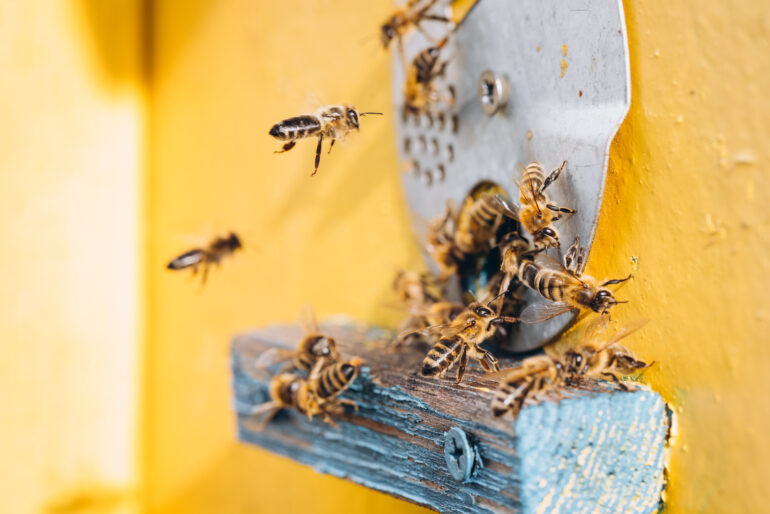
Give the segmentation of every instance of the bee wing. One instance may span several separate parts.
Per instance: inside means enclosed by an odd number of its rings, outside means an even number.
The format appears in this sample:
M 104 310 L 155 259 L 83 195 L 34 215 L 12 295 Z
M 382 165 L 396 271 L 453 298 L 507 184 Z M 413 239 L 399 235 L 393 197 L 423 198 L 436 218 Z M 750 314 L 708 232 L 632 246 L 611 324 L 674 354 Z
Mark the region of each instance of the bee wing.
M 319 329 L 316 317 L 313 308 L 309 305 L 304 305 L 300 310 L 299 318 L 299 322 L 305 334 L 311 334 L 318 333 Z
M 559 271 L 564 271 L 564 268 L 561 262 L 560 262 L 555 258 L 548 254 L 544 252 L 540 252 L 535 255 L 534 260 L 535 264 L 540 267 L 554 270 Z
M 611 337 L 604 343 L 600 347 L 597 351 L 601 351 L 615 344 L 619 341 L 640 329 L 650 321 L 648 318 L 643 318 L 630 323 L 621 328 Z
M 609 317 L 604 315 L 597 316 L 588 323 L 585 329 L 583 337 L 583 343 L 589 343 L 598 339 L 601 332 L 605 330 L 609 323 Z
M 250 431 L 257 432 L 261 432 L 277 413 L 281 410 L 281 406 L 276 401 L 269 401 L 258 405 L 253 408 L 245 424 Z
M 432 330 L 444 328 L 449 326 L 449 324 L 439 324 L 417 329 L 411 329 L 403 331 L 398 334 L 398 339 L 402 339 L 410 336 L 411 335 L 418 334 L 422 333 L 423 334 L 430 332 Z
M 265 372 L 269 367 L 289 360 L 293 357 L 295 352 L 292 350 L 281 348 L 274 348 L 276 347 L 263 351 L 255 361 L 254 370 Z
M 556 302 L 557 303 L 541 303 L 531 304 L 521 313 L 520 320 L 524 323 L 531 324 L 543 322 L 570 311 L 574 308 L 568 304 Z

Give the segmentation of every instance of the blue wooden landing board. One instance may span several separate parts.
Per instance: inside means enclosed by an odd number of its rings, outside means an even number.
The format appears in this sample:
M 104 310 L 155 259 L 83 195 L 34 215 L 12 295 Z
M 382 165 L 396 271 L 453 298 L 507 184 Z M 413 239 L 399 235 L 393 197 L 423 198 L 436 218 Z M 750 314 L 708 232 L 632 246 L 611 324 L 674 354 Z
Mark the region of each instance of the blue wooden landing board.
M 268 399 L 266 379 L 253 371 L 255 358 L 269 346 L 293 347 L 302 336 L 298 327 L 284 326 L 236 336 L 232 346 L 234 404 L 238 417 L 238 438 L 312 467 L 317 470 L 444 512 L 656 512 L 663 484 L 663 453 L 668 422 L 664 403 L 656 393 L 642 389 L 630 392 L 585 392 L 565 401 L 525 407 L 517 420 L 493 418 L 489 408 L 491 390 L 472 378 L 478 377 L 477 369 L 470 373 L 470 382 L 455 387 L 454 381 L 425 379 L 417 374 L 424 352 L 417 350 L 391 355 L 363 342 L 363 333 L 349 327 L 323 327 L 337 339 L 342 356 L 360 355 L 369 364 L 344 396 L 359 404 L 359 412 L 349 411 L 337 420 L 339 429 L 293 412 L 280 413 L 262 433 L 250 430 L 248 413 L 252 407 Z M 454 426 L 464 430 L 474 450 L 475 462 L 471 476 L 464 483 L 451 476 L 444 455 L 445 433 Z

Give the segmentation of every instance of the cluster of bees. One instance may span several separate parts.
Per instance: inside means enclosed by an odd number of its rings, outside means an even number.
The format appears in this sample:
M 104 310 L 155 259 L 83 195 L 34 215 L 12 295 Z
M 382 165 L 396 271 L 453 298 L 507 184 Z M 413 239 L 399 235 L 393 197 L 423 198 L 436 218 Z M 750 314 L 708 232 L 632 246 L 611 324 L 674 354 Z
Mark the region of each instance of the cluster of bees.
M 394 352 L 420 343 L 430 346 L 419 370 L 424 377 L 442 378 L 456 365 L 456 383 L 461 383 L 470 359 L 479 363 L 487 379 L 498 384 L 491 405 L 494 415 L 517 414 L 524 404 L 564 398 L 566 386 L 579 386 L 590 380 L 610 380 L 627 390 L 621 378 L 649 367 L 617 343 L 643 325 L 643 320 L 608 335 L 609 311 L 619 302 L 608 287 L 628 280 L 631 276 L 601 282 L 584 273 L 586 252 L 576 237 L 560 262 L 548 255 L 548 250 L 561 248 L 557 223 L 576 210 L 559 205 L 546 192 L 566 168 L 566 161 L 549 172 L 537 161 L 523 168 L 517 178 L 519 206 L 513 205 L 502 187 L 486 183 L 470 192 L 458 210 L 449 202 L 444 213 L 427 224 L 426 247 L 439 273 L 399 272 L 393 285 L 403 308 L 409 313 L 389 349 Z M 363 363 L 359 357 L 343 361 L 332 338 L 320 332 L 311 311 L 303 315 L 305 334 L 295 350 L 269 349 L 257 359 L 257 369 L 266 373 L 279 364 L 282 369 L 270 375 L 270 400 L 253 409 L 259 430 L 281 409 L 292 408 L 312 419 L 315 415 L 333 425 L 332 415 L 339 414 L 345 405 L 356 405 L 338 396 L 358 377 Z M 419 53 L 408 64 L 404 56 L 403 37 L 414 28 L 433 41 L 421 26 L 426 20 L 452 25 L 451 17 L 433 12 L 437 0 L 411 0 L 381 26 L 381 40 L 386 49 L 395 41 L 406 70 L 403 113 L 418 115 L 432 113 L 437 106 L 454 102 L 453 94 L 442 94 L 436 83 L 448 64 L 439 57 L 454 30 Z M 481 344 L 502 337 L 518 323 L 539 323 L 571 311 L 597 314 L 588 324 L 582 343 L 558 356 L 537 354 L 510 368 L 501 370 L 497 358 Z M 317 173 L 324 139 L 329 140 L 329 150 L 353 130 L 359 130 L 360 117 L 379 112 L 360 112 L 351 105 L 332 105 L 310 114 L 288 118 L 274 125 L 268 134 L 285 143 L 279 153 L 291 150 L 301 138 L 318 137 L 313 174 Z M 244 246 L 238 236 L 233 233 L 212 241 L 207 247 L 190 250 L 172 260 L 167 268 L 201 270 L 204 283 L 210 267 Z M 464 297 L 452 296 L 448 283 L 459 280 L 462 285 L 492 265 L 492 272 L 484 287 Z M 527 288 L 538 293 L 545 301 L 523 306 L 522 293 Z

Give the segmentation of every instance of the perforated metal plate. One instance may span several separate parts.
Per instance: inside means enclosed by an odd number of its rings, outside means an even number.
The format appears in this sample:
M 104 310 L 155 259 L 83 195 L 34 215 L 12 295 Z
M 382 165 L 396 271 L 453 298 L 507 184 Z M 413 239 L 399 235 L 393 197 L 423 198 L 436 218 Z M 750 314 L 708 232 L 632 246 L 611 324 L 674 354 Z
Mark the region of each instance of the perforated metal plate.
M 441 116 L 397 119 L 398 155 L 411 170 L 402 176 L 419 239 L 424 242 L 426 221 L 444 212 L 447 198 L 459 205 L 466 194 L 479 182 L 488 179 L 506 188 L 515 204 L 519 196 L 513 181 L 520 179 L 522 165 L 537 159 L 549 170 L 567 159 L 566 171 L 549 189 L 549 195 L 560 205 L 577 209 L 578 213 L 558 221 L 563 250 L 579 235 L 582 244 L 590 249 L 601 205 L 610 143 L 630 106 L 630 77 L 627 42 L 622 3 L 616 0 L 480 0 L 460 24 L 441 56 L 451 60 L 444 77 L 438 82 L 445 91 L 451 84 L 456 92 L 456 103 Z M 556 337 L 573 319 L 572 313 L 535 325 L 524 325 L 513 332 L 507 349 L 520 352 L 535 348 Z M 507 78 L 510 92 L 506 109 L 491 116 L 485 113 L 478 98 L 478 82 L 485 69 Z M 402 106 L 404 71 L 398 52 L 394 52 L 393 90 L 396 109 Z M 404 42 L 408 60 L 431 43 L 416 31 Z M 430 25 L 431 35 L 439 39 L 448 29 L 437 22 Z M 525 302 L 545 301 L 528 290 Z

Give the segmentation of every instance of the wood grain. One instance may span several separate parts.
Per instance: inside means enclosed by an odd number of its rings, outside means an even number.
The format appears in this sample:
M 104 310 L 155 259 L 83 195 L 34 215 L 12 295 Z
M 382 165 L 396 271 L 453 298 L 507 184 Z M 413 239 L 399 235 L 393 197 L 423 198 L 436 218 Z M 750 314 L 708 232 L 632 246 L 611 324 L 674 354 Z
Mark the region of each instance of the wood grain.
M 463 384 L 456 385 L 453 379 L 427 379 L 418 374 L 426 348 L 411 348 L 398 353 L 388 353 L 376 339 L 387 334 L 352 326 L 323 326 L 324 331 L 335 337 L 343 357 L 362 356 L 367 366 L 344 396 L 357 402 L 358 412 L 349 409 L 337 419 L 338 428 L 290 411 L 281 412 L 262 432 L 254 432 L 249 414 L 253 407 L 268 400 L 268 374 L 254 372 L 254 360 L 269 347 L 292 347 L 303 337 L 299 327 L 284 325 L 236 336 L 232 345 L 233 382 L 239 439 L 303 463 L 326 473 L 444 512 L 605 512 L 656 512 L 663 483 L 663 453 L 668 423 L 666 407 L 657 394 L 643 388 L 628 392 L 606 389 L 602 391 L 579 391 L 572 399 L 525 407 L 515 422 L 510 417 L 495 418 L 490 411 L 491 387 L 479 381 L 479 369 L 472 363 Z M 450 475 L 444 456 L 444 433 L 456 426 L 466 433 L 475 451 L 476 461 L 470 478 L 462 484 Z M 503 367 L 512 361 L 501 359 Z

